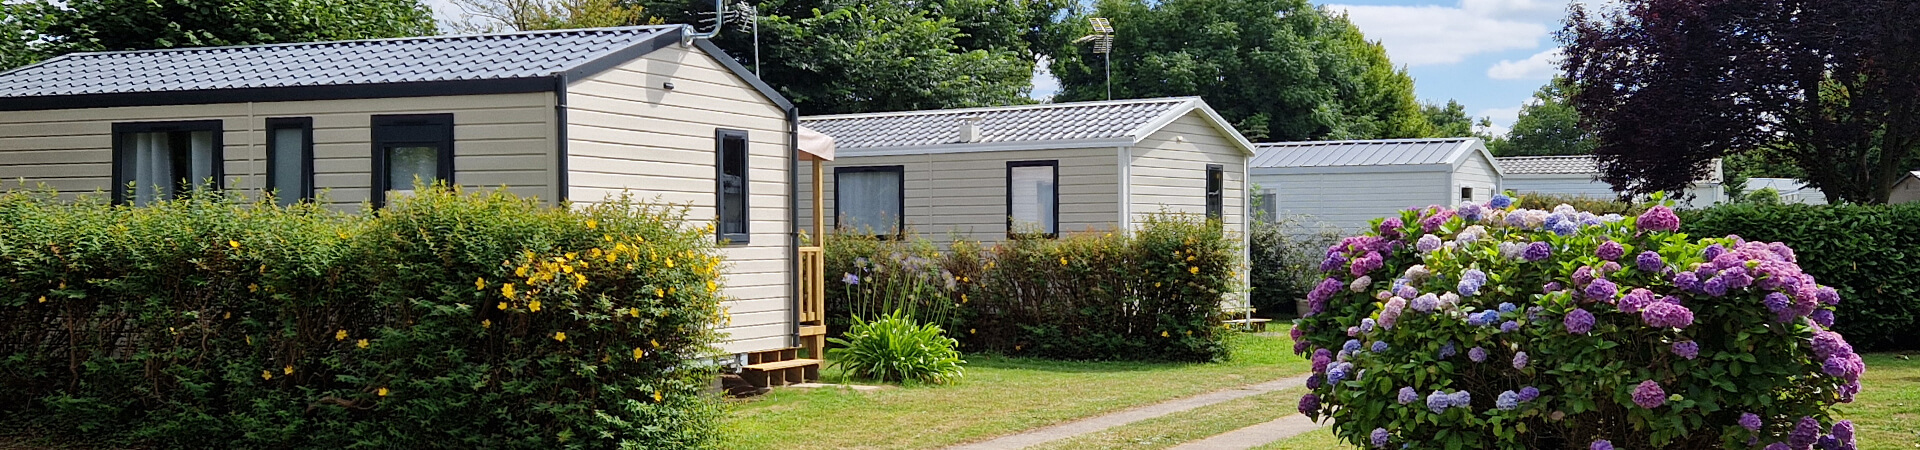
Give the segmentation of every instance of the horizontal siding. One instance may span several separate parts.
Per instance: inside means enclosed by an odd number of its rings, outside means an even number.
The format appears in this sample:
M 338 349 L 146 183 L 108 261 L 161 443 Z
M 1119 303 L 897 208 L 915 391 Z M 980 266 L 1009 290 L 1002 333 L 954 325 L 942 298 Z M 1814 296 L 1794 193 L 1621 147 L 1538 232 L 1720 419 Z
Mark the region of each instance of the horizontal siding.
M 1446 173 L 1439 170 L 1428 172 L 1295 174 L 1278 175 L 1270 174 L 1252 176 L 1252 182 L 1275 193 L 1276 213 L 1282 216 L 1300 216 L 1310 227 L 1328 226 L 1343 230 L 1357 230 L 1365 227 L 1372 219 L 1396 215 L 1404 209 L 1442 203 L 1448 199 Z
M 1467 160 L 1455 171 L 1453 184 L 1450 195 L 1453 200 L 1450 204 L 1456 204 L 1464 200 L 1470 200 L 1476 202 L 1483 202 L 1490 201 L 1493 194 L 1500 185 L 1500 178 L 1493 166 L 1493 162 L 1480 153 L 1476 151 L 1470 154 Z M 1472 194 L 1471 198 L 1464 199 L 1459 196 L 1460 188 L 1472 188 Z
M 568 86 L 568 199 L 589 204 L 628 192 L 640 199 L 688 206 L 691 219 L 710 220 L 716 216 L 716 130 L 723 129 L 747 130 L 749 142 L 749 242 L 721 249 L 730 263 L 725 276 L 725 307 L 733 320 L 719 330 L 728 336 L 720 347 L 728 354 L 789 348 L 794 317 L 789 286 L 793 271 L 789 187 L 791 158 L 787 114 L 709 56 L 688 47 L 668 47 Z M 668 81 L 676 85 L 671 91 L 660 88 Z
M 1003 241 L 1007 230 L 1007 163 L 1011 161 L 1058 161 L 1060 205 L 1059 231 L 1076 232 L 1114 229 L 1119 207 L 1117 148 L 1081 148 L 1046 150 L 978 152 L 889 156 L 845 157 L 825 163 L 823 206 L 826 210 L 827 226 L 834 226 L 834 167 L 904 165 L 905 211 L 908 227 L 920 235 L 942 243 L 961 238 L 983 242 Z M 802 217 L 811 217 L 812 188 L 809 177 L 802 177 L 801 192 Z
M 1212 164 L 1223 165 L 1224 175 L 1223 221 L 1228 232 L 1242 233 L 1245 229 L 1246 187 L 1244 177 L 1248 156 L 1227 136 L 1196 111 L 1177 119 L 1153 134 L 1131 150 L 1129 203 L 1133 220 L 1137 226 L 1149 214 L 1161 212 L 1204 214 L 1206 203 L 1206 166 Z
M 41 184 L 72 194 L 112 189 L 112 127 L 113 123 L 190 120 L 222 120 L 225 187 L 257 195 L 264 183 L 266 171 L 265 122 L 267 118 L 306 117 L 313 118 L 315 187 L 343 209 L 351 209 L 369 198 L 371 182 L 371 115 L 453 113 L 455 122 L 455 182 L 475 189 L 506 185 L 514 194 L 553 199 L 554 119 L 551 94 L 539 93 L 511 94 L 383 99 L 364 99 L 106 108 L 0 113 L 0 178 L 25 181 L 30 186 Z
M 1503 188 L 1521 195 L 1532 194 L 1583 196 L 1597 198 L 1616 198 L 1617 195 L 1608 184 L 1584 175 L 1547 178 L 1520 178 L 1510 177 L 1503 180 Z

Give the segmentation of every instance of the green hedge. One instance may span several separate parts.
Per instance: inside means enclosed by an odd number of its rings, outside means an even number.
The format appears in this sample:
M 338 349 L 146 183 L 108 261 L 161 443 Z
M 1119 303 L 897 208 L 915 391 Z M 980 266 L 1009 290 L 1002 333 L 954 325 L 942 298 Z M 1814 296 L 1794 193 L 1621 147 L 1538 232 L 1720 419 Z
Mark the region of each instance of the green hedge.
M 140 208 L 110 206 L 93 199 L 62 203 L 43 191 L 0 195 L 0 262 L 10 269 L 0 284 L 0 405 L 0 419 L 54 439 L 169 448 L 519 448 L 712 447 L 718 407 L 708 392 L 713 322 L 724 319 L 715 293 L 719 258 L 705 229 L 687 229 L 682 209 L 639 205 L 627 199 L 576 209 L 546 207 L 499 192 L 476 194 L 425 189 L 382 210 L 343 215 L 312 204 L 283 208 L 212 193 Z
M 1021 238 L 990 246 L 960 240 L 939 252 L 923 240 L 889 241 L 847 235 L 828 240 L 829 273 L 838 275 L 828 297 L 830 312 L 873 310 L 862 302 L 912 305 L 921 313 L 917 320 L 942 323 L 967 350 L 1061 359 L 1211 361 L 1228 357 L 1221 320 L 1221 299 L 1239 289 L 1239 243 L 1214 225 L 1190 216 L 1157 214 L 1130 234 L 1099 232 L 1068 234 L 1055 239 Z M 895 281 L 904 276 L 917 281 Z
M 1737 235 L 1748 240 L 1783 242 L 1794 249 L 1802 269 L 1822 283 L 1837 288 L 1843 301 L 1837 308 L 1836 330 L 1846 335 L 1854 345 L 1873 349 L 1920 348 L 1920 272 L 1920 204 L 1866 206 L 1862 205 L 1786 205 L 1730 204 L 1699 210 L 1679 210 L 1683 231 L 1690 235 L 1706 237 Z

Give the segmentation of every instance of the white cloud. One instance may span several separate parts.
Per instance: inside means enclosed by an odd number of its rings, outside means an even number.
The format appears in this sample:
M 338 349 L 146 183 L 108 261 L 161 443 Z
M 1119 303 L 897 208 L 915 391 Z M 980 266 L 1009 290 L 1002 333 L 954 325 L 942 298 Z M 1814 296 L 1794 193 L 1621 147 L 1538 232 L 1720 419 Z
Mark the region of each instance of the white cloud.
M 1519 112 L 1521 108 L 1517 106 L 1508 108 L 1493 108 L 1481 110 L 1474 116 L 1476 121 L 1481 117 L 1489 118 L 1493 126 L 1485 127 L 1476 127 L 1476 131 L 1484 132 L 1496 136 L 1502 136 L 1508 133 Z
M 1563 57 L 1563 49 L 1555 48 L 1545 51 L 1539 52 L 1524 60 L 1503 60 L 1490 67 L 1486 73 L 1489 78 L 1500 80 L 1544 80 L 1551 79 L 1558 71 L 1558 65 Z
M 1030 98 L 1044 102 L 1050 101 L 1054 95 L 1058 93 L 1061 87 L 1058 79 L 1050 71 L 1049 65 L 1051 60 L 1042 56 L 1037 62 L 1034 69 L 1031 83 L 1032 87 L 1029 94 Z
M 1550 31 L 1549 23 L 1542 21 L 1538 5 L 1545 2 L 1522 0 L 1463 0 L 1461 7 L 1421 6 L 1329 5 L 1329 10 L 1346 12 L 1351 20 L 1370 38 L 1380 40 L 1394 61 L 1409 66 L 1433 65 L 1458 63 L 1470 56 L 1483 53 L 1538 48 Z

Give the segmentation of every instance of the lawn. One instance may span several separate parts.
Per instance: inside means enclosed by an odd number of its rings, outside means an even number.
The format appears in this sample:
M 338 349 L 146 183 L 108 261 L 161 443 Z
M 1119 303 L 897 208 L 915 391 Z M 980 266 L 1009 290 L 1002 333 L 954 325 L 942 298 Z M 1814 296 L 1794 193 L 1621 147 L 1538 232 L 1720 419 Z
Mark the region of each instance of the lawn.
M 1851 420 L 1856 423 L 1859 448 L 1863 450 L 1903 450 L 1920 449 L 1920 358 L 1883 353 L 1865 355 L 1868 370 L 1863 379 L 1863 390 L 1854 403 L 1837 405 L 1834 409 L 1839 418 Z M 1260 448 L 1268 450 L 1285 449 L 1343 450 L 1356 448 L 1338 441 L 1326 428 Z
M 955 384 L 943 386 L 907 386 L 866 393 L 834 389 L 778 389 L 765 396 L 735 402 L 724 428 L 729 449 L 932 448 L 998 436 L 1163 401 L 1300 374 L 1308 370 L 1308 363 L 1293 354 L 1283 326 L 1276 332 L 1257 335 L 1239 335 L 1231 340 L 1235 357 L 1231 362 L 1204 364 L 1123 362 L 1073 362 L 969 354 L 965 377 Z M 1251 399 L 1286 400 L 1270 394 L 1232 402 L 1241 403 Z M 1222 432 L 1233 429 L 1231 420 L 1214 425 Z M 837 374 L 828 370 L 825 382 L 837 382 Z M 1225 403 L 1204 410 L 1228 407 Z M 1237 407 L 1260 406 L 1250 402 Z

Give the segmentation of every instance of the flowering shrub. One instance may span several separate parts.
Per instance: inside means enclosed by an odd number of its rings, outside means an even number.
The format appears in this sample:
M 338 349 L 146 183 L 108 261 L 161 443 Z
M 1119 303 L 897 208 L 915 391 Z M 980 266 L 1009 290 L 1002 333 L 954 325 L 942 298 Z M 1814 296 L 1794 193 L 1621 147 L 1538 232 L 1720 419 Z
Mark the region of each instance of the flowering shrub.
M 1381 448 L 1715 448 L 1806 448 L 1830 438 L 1834 448 L 1853 448 L 1852 425 L 1844 420 L 1829 424 L 1828 406 L 1854 399 L 1865 366 L 1832 326 L 1839 295 L 1800 270 L 1794 250 L 1782 244 L 1745 241 L 1738 237 L 1695 239 L 1679 233 L 1680 219 L 1666 206 L 1651 207 L 1638 217 L 1598 216 L 1563 205 L 1550 210 L 1517 209 L 1510 198 L 1498 195 L 1490 203 L 1421 208 L 1375 222 L 1373 231 L 1330 247 L 1320 268 L 1328 276 L 1308 295 L 1312 314 L 1295 322 L 1296 351 L 1312 357 L 1311 392 L 1297 405 L 1304 415 L 1333 419 L 1336 433 L 1353 444 Z
M 104 440 L 122 446 L 173 448 L 515 448 L 712 447 L 719 407 L 707 392 L 714 323 L 726 321 L 718 298 L 720 262 L 710 233 L 685 223 L 683 210 L 642 205 L 623 199 L 577 209 L 546 207 L 502 193 L 470 194 L 423 188 L 385 209 L 348 216 L 310 203 L 286 208 L 213 192 L 138 208 L 106 205 L 93 198 L 64 203 L 45 193 L 0 194 L 0 263 L 11 269 L 0 281 L 0 394 L 0 416 L 58 439 Z

